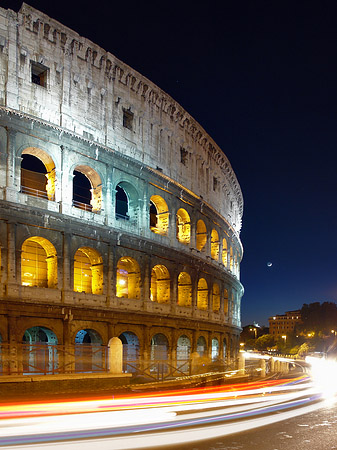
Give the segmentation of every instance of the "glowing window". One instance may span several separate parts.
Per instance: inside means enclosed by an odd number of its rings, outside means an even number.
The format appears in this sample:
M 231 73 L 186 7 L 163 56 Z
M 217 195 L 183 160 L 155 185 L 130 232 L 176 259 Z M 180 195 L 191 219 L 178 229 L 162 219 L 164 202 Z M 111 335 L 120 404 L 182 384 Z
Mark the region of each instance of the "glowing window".
M 213 228 L 211 235 L 211 255 L 212 259 L 217 260 L 219 259 L 219 239 L 218 232 L 214 229 Z
M 197 250 L 201 251 L 205 251 L 205 247 L 207 240 L 207 230 L 205 224 L 202 220 L 198 220 L 197 224 L 196 233 L 196 244 Z
M 116 296 L 122 298 L 129 298 L 140 299 L 140 269 L 138 264 L 136 260 L 130 257 L 121 257 L 117 264 L 116 291 Z
M 227 242 L 226 238 L 223 238 L 222 253 L 222 262 L 226 268 L 227 267 L 228 257 L 228 253 L 227 255 L 228 250 L 227 246 Z
M 198 283 L 197 294 L 197 308 L 201 310 L 207 310 L 208 308 L 208 286 L 206 281 L 204 278 L 200 278 Z
M 233 272 L 234 261 L 233 260 L 233 250 L 231 246 L 230 249 L 230 271 Z
M 150 229 L 155 233 L 163 235 L 166 235 L 168 231 L 169 221 L 169 214 L 168 207 L 165 201 L 161 196 L 157 195 L 153 195 L 150 200 Z
M 82 247 L 75 252 L 74 263 L 74 292 L 80 292 L 96 294 L 102 294 L 103 290 L 103 270 L 102 259 L 97 251 L 89 247 Z
M 21 192 L 34 196 L 47 199 L 53 201 L 55 200 L 55 190 L 56 180 L 55 165 L 51 157 L 44 151 L 38 148 L 29 147 L 23 150 L 22 154 L 21 169 Z
M 151 301 L 162 303 L 168 303 L 170 300 L 170 275 L 168 269 L 163 265 L 157 265 L 153 267 L 151 275 Z
M 176 235 L 178 241 L 184 244 L 189 244 L 190 242 L 191 227 L 190 224 L 190 217 L 186 210 L 181 208 L 177 211 L 176 218 L 176 228 L 177 226 Z
M 181 306 L 190 307 L 192 302 L 192 285 L 191 278 L 189 274 L 185 272 L 181 272 L 178 277 L 178 300 L 177 302 L 179 306 Z
M 26 240 L 22 245 L 21 260 L 21 282 L 23 286 L 30 286 L 56 288 L 57 286 L 57 260 L 56 251 L 53 245 L 47 240 L 43 238 L 35 236 Z

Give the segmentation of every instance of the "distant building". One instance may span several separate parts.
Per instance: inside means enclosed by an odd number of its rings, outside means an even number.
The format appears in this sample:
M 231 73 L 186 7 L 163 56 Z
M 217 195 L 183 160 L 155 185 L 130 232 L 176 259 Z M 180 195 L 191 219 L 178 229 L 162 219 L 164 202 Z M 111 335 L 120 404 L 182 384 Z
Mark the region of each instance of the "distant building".
M 286 314 L 273 316 L 269 318 L 269 331 L 271 335 L 277 336 L 286 334 L 293 331 L 297 324 L 301 323 L 301 310 L 296 310 L 294 311 L 287 311 Z

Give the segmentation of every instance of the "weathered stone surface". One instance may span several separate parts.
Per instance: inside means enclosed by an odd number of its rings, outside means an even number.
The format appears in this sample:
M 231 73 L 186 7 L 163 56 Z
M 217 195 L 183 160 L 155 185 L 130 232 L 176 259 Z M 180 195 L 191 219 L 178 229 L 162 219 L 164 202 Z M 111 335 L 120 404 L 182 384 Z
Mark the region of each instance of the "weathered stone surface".
M 20 342 L 29 327 L 44 327 L 54 333 L 59 344 L 72 345 L 79 330 L 91 329 L 98 333 L 104 345 L 124 333 L 134 333 L 139 341 L 140 355 L 149 357 L 153 335 L 162 334 L 167 337 L 169 358 L 174 362 L 179 337 L 185 336 L 190 340 L 191 352 L 196 352 L 198 338 L 204 337 L 209 357 L 215 338 L 219 345 L 219 357 L 236 357 L 240 327 L 240 302 L 243 292 L 239 279 L 239 266 L 242 256 L 242 247 L 239 236 L 243 207 L 241 190 L 227 158 L 201 126 L 169 96 L 147 79 L 106 51 L 32 7 L 24 4 L 18 13 L 0 8 L 0 113 L 0 242 L 1 250 L 0 333 L 3 342 Z M 23 247 L 27 241 L 43 247 L 46 253 L 49 288 L 23 283 Z M 39 193 L 22 185 L 22 159 L 28 155 L 38 160 L 45 166 L 46 188 Z M 79 248 L 90 260 L 93 283 L 89 293 L 75 287 L 75 259 Z M 73 192 L 74 171 L 84 175 L 90 184 L 90 201 L 85 210 L 74 203 Z M 130 294 L 123 294 L 120 261 L 133 267 L 127 274 Z M 118 213 L 117 192 L 120 187 L 127 197 L 127 214 Z M 189 274 L 191 285 L 178 286 L 178 277 L 181 272 Z M 200 279 L 206 280 L 207 293 L 197 293 Z M 186 294 L 186 303 L 179 303 L 179 292 Z M 198 220 L 204 222 L 205 232 L 198 228 Z M 156 214 L 151 213 L 150 202 L 154 202 Z M 213 306 L 212 294 L 217 298 Z

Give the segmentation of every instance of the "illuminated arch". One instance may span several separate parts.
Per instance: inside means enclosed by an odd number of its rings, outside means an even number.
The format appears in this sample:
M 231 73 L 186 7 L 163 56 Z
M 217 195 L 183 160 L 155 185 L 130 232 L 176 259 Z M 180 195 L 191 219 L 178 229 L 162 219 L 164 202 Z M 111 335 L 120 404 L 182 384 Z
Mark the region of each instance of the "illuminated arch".
M 228 257 L 228 251 L 227 242 L 226 238 L 223 238 L 222 253 L 222 262 L 225 267 L 227 267 Z
M 162 303 L 168 303 L 170 300 L 170 275 L 168 269 L 163 265 L 156 265 L 152 268 L 151 277 L 151 301 Z
M 190 217 L 188 213 L 185 209 L 180 208 L 177 212 L 176 217 L 176 236 L 179 242 L 180 242 L 184 244 L 190 244 L 191 228 L 190 221 Z
M 186 272 L 181 272 L 178 277 L 178 297 L 177 304 L 180 306 L 190 307 L 192 302 L 192 284 L 190 275 Z
M 22 245 L 21 258 L 21 285 L 26 286 L 52 288 L 57 288 L 57 256 L 55 248 L 51 242 L 44 238 L 36 236 L 26 239 Z
M 129 298 L 140 299 L 140 269 L 138 264 L 136 260 L 130 257 L 125 256 L 120 258 L 117 264 L 116 289 L 116 296 L 122 298 Z
M 201 251 L 205 251 L 206 248 L 205 248 L 207 240 L 207 231 L 206 226 L 203 220 L 198 220 L 196 230 L 196 244 L 197 250 Z
M 234 263 L 233 258 L 233 249 L 234 248 L 230 247 L 230 271 L 233 272 L 233 267 Z
M 213 311 L 216 312 L 220 311 L 220 289 L 218 284 L 217 283 L 213 283 L 212 296 Z
M 102 203 L 102 185 L 101 178 L 95 170 L 86 165 L 79 165 L 75 167 L 73 174 L 74 175 L 73 182 L 73 206 L 77 207 L 77 208 L 98 213 L 101 211 Z
M 167 235 L 169 224 L 169 213 L 167 204 L 161 196 L 157 195 L 153 195 L 150 199 L 150 229 L 155 233 L 163 235 Z
M 39 148 L 31 147 L 25 148 L 22 153 L 21 170 L 21 192 L 34 196 L 45 198 L 54 202 L 55 198 L 56 176 L 55 169 L 55 165 L 53 160 L 47 152 Z
M 208 308 L 208 286 L 206 281 L 204 278 L 200 278 L 198 282 L 197 293 L 197 308 L 201 310 L 207 310 Z
M 215 260 L 218 260 L 219 258 L 219 238 L 218 233 L 214 228 L 211 233 L 211 258 Z
M 99 252 L 89 247 L 81 247 L 76 252 L 74 258 L 74 292 L 80 292 L 96 294 L 103 294 L 103 267 L 102 258 L 99 253 Z

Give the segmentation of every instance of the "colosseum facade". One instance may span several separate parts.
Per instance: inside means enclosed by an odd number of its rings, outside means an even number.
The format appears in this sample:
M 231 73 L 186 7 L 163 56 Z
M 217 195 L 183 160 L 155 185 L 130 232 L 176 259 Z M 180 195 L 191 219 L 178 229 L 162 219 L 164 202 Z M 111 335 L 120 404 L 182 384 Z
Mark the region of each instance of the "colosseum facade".
M 0 8 L 0 237 L 1 259 L 0 314 L 1 372 L 8 374 L 43 372 L 36 356 L 43 344 L 49 351 L 44 356 L 45 372 L 82 370 L 85 364 L 75 361 L 84 345 L 104 349 L 115 336 L 123 342 L 124 371 L 135 370 L 137 362 L 165 360 L 173 367 L 197 354 L 205 361 L 233 361 L 237 354 L 240 329 L 240 304 L 243 288 L 239 280 L 239 268 L 243 250 L 239 236 L 243 211 L 243 200 L 239 184 L 227 158 L 207 133 L 180 105 L 153 83 L 108 52 L 27 4 L 23 4 L 19 12 Z M 93 355 L 90 368 L 83 371 L 96 370 Z

